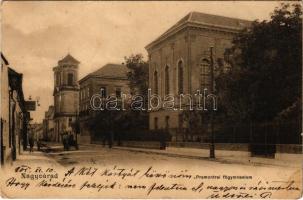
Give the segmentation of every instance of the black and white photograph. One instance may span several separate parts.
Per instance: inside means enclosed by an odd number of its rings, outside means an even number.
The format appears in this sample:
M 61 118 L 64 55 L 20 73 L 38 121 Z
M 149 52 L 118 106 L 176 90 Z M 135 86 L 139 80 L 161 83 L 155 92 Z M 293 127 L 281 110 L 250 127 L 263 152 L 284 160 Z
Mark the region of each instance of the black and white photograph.
M 1 108 L 1 138 L 0 198 L 76 199 L 298 199 L 302 197 L 302 1 L 1 1 Z

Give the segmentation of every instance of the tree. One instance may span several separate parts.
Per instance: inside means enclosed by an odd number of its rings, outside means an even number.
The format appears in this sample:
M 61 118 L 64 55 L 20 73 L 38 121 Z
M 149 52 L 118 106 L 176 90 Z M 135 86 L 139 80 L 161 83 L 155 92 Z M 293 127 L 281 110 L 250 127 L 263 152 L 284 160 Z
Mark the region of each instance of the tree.
M 109 133 L 119 137 L 119 134 L 123 134 L 132 130 L 143 130 L 148 128 L 148 114 L 146 110 L 134 110 L 130 109 L 130 104 L 125 102 L 128 105 L 124 105 L 126 109 L 125 111 L 119 110 L 109 110 L 105 109 L 96 113 L 93 119 L 89 123 L 90 130 L 93 132 L 96 139 L 100 138 L 109 137 Z M 140 54 L 135 54 L 125 58 L 125 63 L 129 70 L 127 75 L 132 96 L 133 95 L 142 95 L 147 101 L 148 81 L 148 63 L 142 59 L 144 57 Z M 117 108 L 121 108 L 120 104 Z
M 148 68 L 149 67 L 147 62 L 143 60 L 143 58 L 142 54 L 135 54 L 137 55 L 132 55 L 128 57 L 125 57 L 126 66 L 128 67 L 129 71 L 127 75 L 130 82 L 130 87 L 132 94 L 136 94 L 147 95 L 148 87 L 148 82 L 149 78 L 148 73 L 149 73 Z
M 149 71 L 149 67 L 148 62 L 144 61 L 142 54 L 135 54 L 137 55 L 132 55 L 128 57 L 125 57 L 126 66 L 127 66 L 129 70 L 128 75 L 128 79 L 130 83 L 130 88 L 132 96 L 133 95 L 140 95 L 143 97 L 144 101 L 144 105 L 145 109 L 141 110 L 132 110 L 128 113 L 129 117 L 133 119 L 134 121 L 132 122 L 133 128 L 135 127 L 145 129 L 149 128 L 148 127 L 148 115 L 147 111 L 148 93 Z
M 289 107 L 293 106 L 296 101 L 301 98 L 302 86 L 301 88 L 302 62 L 301 58 L 302 52 L 302 13 L 300 4 L 280 4 L 282 5 L 274 10 L 269 21 L 254 21 L 251 26 L 238 35 L 233 41 L 233 46 L 226 51 L 227 61 L 231 64 L 232 68 L 229 72 L 218 76 L 216 80 L 216 88 L 218 92 L 220 108 L 224 110 L 225 117 L 233 122 L 246 122 L 250 121 L 263 122 L 273 121 L 281 112 Z M 296 117 L 301 116 L 298 111 Z

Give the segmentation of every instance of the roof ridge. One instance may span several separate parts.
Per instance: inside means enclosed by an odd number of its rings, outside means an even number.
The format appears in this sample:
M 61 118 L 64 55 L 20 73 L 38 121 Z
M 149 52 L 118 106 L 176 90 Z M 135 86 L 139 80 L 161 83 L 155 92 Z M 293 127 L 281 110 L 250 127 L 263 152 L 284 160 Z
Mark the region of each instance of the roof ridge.
M 188 20 L 187 21 L 189 22 L 191 20 L 192 16 L 195 11 L 191 11 L 189 14 Z
M 66 56 L 65 56 L 60 60 L 57 62 L 63 62 L 67 60 L 71 60 L 71 61 L 76 63 L 79 64 L 80 62 L 71 55 L 70 54 L 69 52 Z
M 144 47 L 147 49 L 158 42 L 162 38 L 167 36 L 172 33 L 172 32 L 177 31 L 177 32 L 184 28 L 184 27 L 181 26 L 186 26 L 188 24 L 194 23 L 202 25 L 212 25 L 210 26 L 220 28 L 232 31 L 238 31 L 240 27 L 241 28 L 244 28 L 248 24 L 252 22 L 253 21 L 233 17 L 229 17 L 220 15 L 211 14 L 195 11 L 191 11 L 179 20 L 172 26 L 154 40 Z
M 100 73 L 105 73 L 103 72 L 101 71 L 107 70 L 104 75 L 102 76 L 119 76 L 120 78 L 121 74 L 119 74 L 122 69 L 123 68 L 127 69 L 127 66 L 122 64 L 108 63 L 95 70 L 87 75 L 87 76 L 91 75 L 93 75 L 91 76 L 96 75 L 100 76 L 99 72 Z M 116 71 L 117 72 L 113 72 L 109 69 L 113 68 L 116 69 L 120 69 L 117 67 L 121 67 L 120 70 Z
M 244 19 L 236 17 L 227 16 L 223 15 L 219 15 L 208 13 L 201 12 L 197 11 L 193 11 L 190 13 L 193 13 L 207 15 L 215 17 L 226 18 L 236 20 L 240 20 L 249 22 L 253 22 L 250 20 Z

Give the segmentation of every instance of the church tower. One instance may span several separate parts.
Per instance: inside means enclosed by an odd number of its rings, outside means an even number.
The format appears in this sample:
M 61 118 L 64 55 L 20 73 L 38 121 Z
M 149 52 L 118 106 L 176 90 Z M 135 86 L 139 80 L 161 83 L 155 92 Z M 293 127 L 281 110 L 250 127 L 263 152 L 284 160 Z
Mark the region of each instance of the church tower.
M 61 135 L 65 131 L 71 130 L 72 123 L 75 122 L 78 112 L 79 89 L 78 80 L 78 70 L 80 62 L 68 54 L 63 59 L 58 61 L 58 65 L 53 68 L 54 74 L 54 90 L 53 94 L 54 98 L 54 105 L 55 109 L 54 118 L 54 128 L 56 139 L 56 141 L 61 141 Z

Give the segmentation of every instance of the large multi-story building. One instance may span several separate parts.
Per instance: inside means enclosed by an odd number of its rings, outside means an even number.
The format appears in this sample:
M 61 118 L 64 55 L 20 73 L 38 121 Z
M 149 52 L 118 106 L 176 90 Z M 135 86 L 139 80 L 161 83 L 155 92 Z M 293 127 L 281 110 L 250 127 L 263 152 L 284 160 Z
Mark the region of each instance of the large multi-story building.
M 80 138 L 79 143 L 90 143 L 91 141 L 92 134 L 90 130 L 89 123 L 98 111 L 93 111 L 91 108 L 90 102 L 92 95 L 97 94 L 101 95 L 105 98 L 108 96 L 115 96 L 118 98 L 120 98 L 122 94 L 128 95 L 130 92 L 129 86 L 129 82 L 127 78 L 127 74 L 128 70 L 125 65 L 113 64 L 107 64 L 96 71 L 89 74 L 83 78 L 79 81 L 80 87 L 79 103 L 80 115 Z
M 78 110 L 79 91 L 78 78 L 78 70 L 80 62 L 68 54 L 68 55 L 61 60 L 58 61 L 58 65 L 53 68 L 54 74 L 54 94 L 53 92 L 54 100 L 54 123 L 55 141 L 61 141 L 61 135 L 64 131 L 68 131 L 72 129 L 72 124 L 77 120 Z
M 234 36 L 246 27 L 250 25 L 250 21 L 195 12 L 191 12 L 183 18 L 159 37 L 146 46 L 149 58 L 149 83 L 152 93 L 160 95 L 162 98 L 166 95 L 170 94 L 174 97 L 175 105 L 179 109 L 170 111 L 162 108 L 150 112 L 149 117 L 149 121 L 150 129 L 170 129 L 173 135 L 173 140 L 185 140 L 184 135 L 182 131 L 186 125 L 184 121 L 182 113 L 180 110 L 180 94 L 195 96 L 197 90 L 203 92 L 205 88 L 210 89 L 210 64 L 212 60 L 215 65 L 224 68 L 224 53 L 227 48 L 231 47 Z M 213 56 L 210 58 L 211 50 Z

